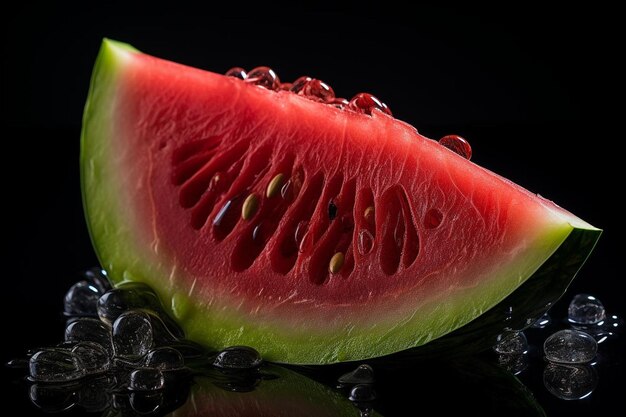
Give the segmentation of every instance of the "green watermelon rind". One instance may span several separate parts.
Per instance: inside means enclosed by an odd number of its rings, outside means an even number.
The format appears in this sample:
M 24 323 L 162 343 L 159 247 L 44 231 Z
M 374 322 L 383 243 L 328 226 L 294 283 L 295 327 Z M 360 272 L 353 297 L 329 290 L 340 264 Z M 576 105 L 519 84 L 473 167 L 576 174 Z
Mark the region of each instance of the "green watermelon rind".
M 193 288 L 180 288 L 172 277 L 177 271 L 157 256 L 152 248 L 133 244 L 134 238 L 133 227 L 139 214 L 128 210 L 123 200 L 125 180 L 108 161 L 115 161 L 117 157 L 108 145 L 113 134 L 113 114 L 118 96 L 116 81 L 124 62 L 131 59 L 136 50 L 126 44 L 105 40 L 96 62 L 84 114 L 81 142 L 81 180 L 84 208 L 94 247 L 103 266 L 115 282 L 127 280 L 146 282 L 157 290 L 169 311 L 181 323 L 189 338 L 217 349 L 236 344 L 254 345 L 268 360 L 288 363 L 319 364 L 362 359 L 389 354 L 425 344 L 465 325 L 492 308 L 512 293 L 543 265 L 552 265 L 552 256 L 560 248 L 567 248 L 567 256 L 576 257 L 584 248 L 586 257 L 591 248 L 567 244 L 573 234 L 598 234 L 599 230 L 570 214 L 555 211 L 554 217 L 559 220 L 540 234 L 531 245 L 532 249 L 526 258 L 516 260 L 501 268 L 491 283 L 470 288 L 455 298 L 443 295 L 438 299 L 434 299 L 403 322 L 395 322 L 381 314 L 380 323 L 361 328 L 346 329 L 342 332 L 321 330 L 297 332 L 280 324 L 256 321 L 236 312 L 232 304 L 213 299 L 208 303 L 203 299 L 194 298 Z

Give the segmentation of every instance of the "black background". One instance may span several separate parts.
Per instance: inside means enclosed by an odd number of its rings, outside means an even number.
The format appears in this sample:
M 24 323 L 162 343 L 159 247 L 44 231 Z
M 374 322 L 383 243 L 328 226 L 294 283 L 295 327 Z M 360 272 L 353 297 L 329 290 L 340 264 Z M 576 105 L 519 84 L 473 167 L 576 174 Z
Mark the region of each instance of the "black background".
M 621 197 L 624 189 L 623 152 L 618 147 L 624 143 L 621 66 L 618 62 L 624 46 L 619 44 L 615 9 L 557 8 L 417 7 L 413 10 L 396 10 L 381 3 L 359 3 L 346 10 L 313 11 L 258 2 L 252 5 L 222 2 L 220 9 L 205 12 L 178 4 L 176 8 L 138 7 L 105 2 L 94 8 L 61 8 L 54 6 L 22 6 L 5 16 L 2 28 L 2 121 L 3 247 L 1 254 L 3 273 L 2 314 L 4 319 L 2 361 L 22 354 L 29 348 L 60 341 L 63 327 L 60 315 L 63 294 L 81 270 L 96 264 L 82 216 L 78 159 L 81 116 L 91 70 L 102 36 L 128 42 L 144 52 L 221 73 L 233 66 L 251 67 L 270 65 L 284 81 L 306 74 L 327 81 L 339 96 L 349 97 L 360 91 L 372 92 L 388 104 L 396 117 L 415 125 L 421 133 L 434 138 L 454 132 L 468 138 L 474 150 L 473 160 L 554 201 L 605 231 L 599 244 L 566 298 L 578 292 L 590 292 L 603 300 L 609 312 L 624 315 L 622 262 L 624 255 Z M 600 377 L 599 392 L 574 406 L 538 393 L 549 415 L 624 410 L 624 365 Z M 565 315 L 566 302 L 553 310 L 556 317 Z M 20 395 L 10 400 L 22 407 L 22 391 L 11 385 Z

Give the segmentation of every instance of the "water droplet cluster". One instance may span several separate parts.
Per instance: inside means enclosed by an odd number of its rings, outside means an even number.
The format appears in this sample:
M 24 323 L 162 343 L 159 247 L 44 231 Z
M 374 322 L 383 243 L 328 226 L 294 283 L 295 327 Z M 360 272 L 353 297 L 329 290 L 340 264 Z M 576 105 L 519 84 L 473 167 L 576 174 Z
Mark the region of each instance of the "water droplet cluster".
M 615 337 L 622 330 L 623 322 L 616 315 L 608 316 L 601 301 L 592 295 L 578 294 L 573 297 L 568 308 L 567 321 L 571 327 L 551 332 L 543 342 L 542 356 L 546 363 L 543 375 L 544 386 L 553 395 L 564 400 L 573 400 L 585 398 L 592 393 L 598 383 L 597 361 L 596 357 L 600 343 Z M 529 345 L 526 335 L 522 332 L 513 330 L 500 336 L 494 350 L 498 355 L 498 364 L 514 374 L 519 374 L 527 368 L 529 363 L 529 353 L 538 350 Z M 527 321 L 530 331 L 544 331 L 555 324 L 547 312 L 535 321 Z
M 273 70 L 269 67 L 261 66 L 253 69 L 248 73 L 243 69 L 239 67 L 234 67 L 228 70 L 225 75 L 237 78 L 247 83 L 259 86 L 274 91 L 287 91 L 314 101 L 323 103 L 358 113 L 370 115 L 375 111 L 379 111 L 390 116 L 393 116 L 387 105 L 374 96 L 368 93 L 360 93 L 356 95 L 350 100 L 344 98 L 336 97 L 333 89 L 326 83 L 320 80 L 306 76 L 300 77 L 291 83 L 287 82 L 281 82 L 279 78 Z
M 185 339 L 184 332 L 166 312 L 157 295 L 148 285 L 138 282 L 125 282 L 114 287 L 109 283 L 105 270 L 94 268 L 83 273 L 82 279 L 70 288 L 64 297 L 64 313 L 67 318 L 63 341 L 55 346 L 39 349 L 30 354 L 26 361 L 14 360 L 9 365 L 25 364 L 28 369 L 28 379 L 33 382 L 30 388 L 31 401 L 46 411 L 58 412 L 80 405 L 88 412 L 98 412 L 111 408 L 117 411 L 131 411 L 144 415 L 161 415 L 180 406 L 181 390 L 188 390 L 192 373 L 218 375 L 217 383 L 230 391 L 248 390 L 258 382 L 262 358 L 255 349 L 244 346 L 233 346 L 218 352 L 211 352 L 196 343 Z M 243 380 L 246 387 L 240 387 Z

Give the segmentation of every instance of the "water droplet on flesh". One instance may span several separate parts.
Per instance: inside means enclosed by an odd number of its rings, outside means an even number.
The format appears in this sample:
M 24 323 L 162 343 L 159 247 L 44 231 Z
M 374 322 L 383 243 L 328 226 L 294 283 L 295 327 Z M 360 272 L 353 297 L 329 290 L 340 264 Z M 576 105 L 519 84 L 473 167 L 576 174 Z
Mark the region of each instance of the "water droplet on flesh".
M 292 85 L 290 90 L 295 93 L 299 93 L 305 86 L 308 82 L 312 80 L 312 78 L 307 76 L 302 76 L 295 80 Z
M 345 385 L 358 384 L 370 384 L 374 383 L 374 373 L 373 368 L 369 365 L 365 364 L 361 364 L 354 370 L 343 375 L 338 378 L 338 382 Z
M 468 160 L 470 160 L 472 155 L 472 150 L 470 145 L 468 141 L 462 137 L 457 135 L 448 135 L 443 137 L 439 140 L 439 144 L 447 148 Z
M 137 310 L 131 310 L 120 315 L 113 325 L 113 342 L 116 356 L 135 358 L 143 357 L 154 345 L 153 330 L 151 320 L 147 313 Z
M 352 98 L 349 103 L 349 108 L 354 111 L 366 114 L 371 115 L 374 110 L 378 110 L 390 116 L 393 115 L 387 105 L 374 96 L 368 93 L 359 93 Z
M 586 294 L 579 294 L 574 296 L 568 307 L 568 320 L 570 323 L 582 325 L 596 324 L 605 319 L 606 315 L 604 307 L 600 300 L 593 296 Z
M 130 374 L 128 386 L 129 389 L 135 391 L 153 391 L 163 389 L 165 384 L 165 379 L 163 374 L 160 369 L 146 368 L 140 368 L 135 370 Z
M 233 67 L 228 70 L 224 75 L 229 76 L 241 79 L 241 80 L 245 80 L 247 77 L 246 71 L 242 68 L 238 67 Z
M 46 349 L 36 353 L 30 358 L 29 365 L 29 370 L 30 378 L 35 381 L 48 382 L 64 382 L 76 380 L 81 378 L 86 375 L 81 368 L 80 363 L 75 354 L 67 350 L 59 349 Z
M 553 334 L 546 339 L 544 343 L 544 352 L 546 359 L 552 362 L 572 364 L 590 362 L 596 356 L 597 350 L 597 343 L 593 337 L 586 333 L 576 330 L 562 330 Z
M 218 353 L 213 362 L 213 365 L 219 368 L 230 369 L 253 369 L 259 367 L 262 361 L 260 354 L 253 348 L 245 346 L 233 346 L 225 349 Z
M 303 86 L 299 92 L 300 95 L 304 95 L 308 98 L 312 98 L 324 102 L 330 102 L 335 98 L 335 94 L 332 88 L 322 81 L 317 79 L 311 79 Z
M 565 400 L 576 400 L 584 398 L 590 395 L 596 387 L 598 383 L 598 376 L 596 371 L 591 365 L 566 365 L 550 363 L 545 366 L 543 377 L 544 385 L 548 391 L 558 398 Z
M 257 67 L 250 71 L 247 75 L 246 81 L 261 86 L 270 90 L 278 90 L 280 86 L 280 81 L 278 77 L 272 69 L 268 67 L 262 66 L 261 67 Z
M 526 337 L 523 332 L 514 332 L 512 333 L 505 334 L 498 336 L 498 343 L 494 346 L 494 350 L 498 353 L 505 354 L 522 354 L 528 352 L 528 342 Z

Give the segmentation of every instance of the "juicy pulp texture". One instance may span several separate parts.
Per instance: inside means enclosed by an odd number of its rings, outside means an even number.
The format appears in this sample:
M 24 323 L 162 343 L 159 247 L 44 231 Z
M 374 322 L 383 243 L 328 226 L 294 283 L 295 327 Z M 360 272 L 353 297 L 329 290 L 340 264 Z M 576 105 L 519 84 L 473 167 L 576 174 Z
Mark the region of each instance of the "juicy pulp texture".
M 285 91 L 274 92 L 231 78 L 151 57 L 117 42 L 105 41 L 99 54 L 84 115 L 81 158 L 84 205 L 94 245 L 102 263 L 112 279 L 145 281 L 155 288 L 192 339 L 217 348 L 239 344 L 254 346 L 269 360 L 297 363 L 327 363 L 379 356 L 421 345 L 464 325 L 501 301 L 534 273 L 576 229 L 598 231 L 565 210 L 464 159 L 416 132 L 411 126 L 376 111 L 370 117 L 315 102 Z M 285 196 L 266 197 L 267 185 L 280 173 L 290 180 Z M 259 206 L 248 221 L 240 218 L 243 200 L 252 193 L 259 197 Z M 329 273 L 329 261 L 337 251 L 346 255 L 343 267 L 335 274 Z M 301 222 L 307 223 L 305 237 L 294 242 Z M 375 220 L 369 223 L 364 214 L 368 207 L 375 207 Z M 337 218 L 329 219 L 329 204 L 337 206 Z M 369 251 L 361 243 L 364 235 L 374 243 Z

